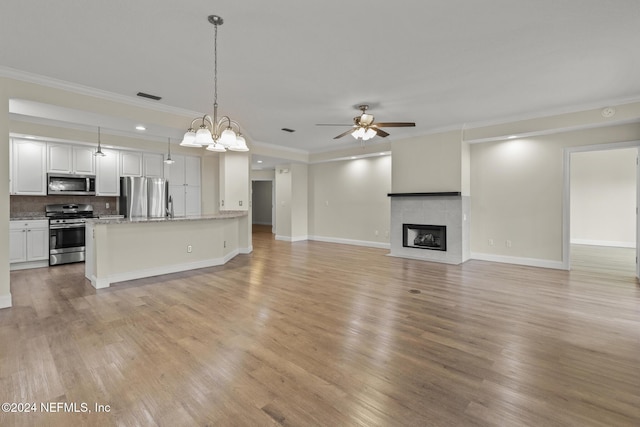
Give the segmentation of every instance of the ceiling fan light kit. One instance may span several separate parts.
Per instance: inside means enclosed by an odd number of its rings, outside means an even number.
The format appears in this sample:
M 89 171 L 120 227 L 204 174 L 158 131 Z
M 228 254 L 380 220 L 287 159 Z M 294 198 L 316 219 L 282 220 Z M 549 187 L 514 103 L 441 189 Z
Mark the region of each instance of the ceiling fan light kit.
M 318 124 L 321 126 L 351 126 L 353 128 L 333 138 L 338 139 L 350 134 L 357 140 L 366 141 L 376 136 L 385 137 L 390 134 L 380 128 L 385 127 L 415 127 L 415 122 L 384 122 L 374 123 L 375 119 L 373 115 L 366 112 L 370 106 L 362 104 L 357 107 L 361 111 L 361 115 L 353 118 L 354 124 L 348 125 Z
M 214 15 L 209 15 L 208 20 L 215 27 L 214 38 L 214 108 L 213 119 L 209 114 L 193 119 L 189 128 L 185 134 L 180 145 L 187 147 L 199 147 L 206 146 L 208 151 L 219 152 L 224 152 L 228 150 L 235 151 L 249 151 L 245 139 L 242 135 L 239 124 L 227 116 L 223 116 L 218 119 L 217 62 L 217 38 L 218 26 L 222 25 L 224 21 L 220 16 Z M 198 121 L 200 124 L 197 131 L 193 128 Z

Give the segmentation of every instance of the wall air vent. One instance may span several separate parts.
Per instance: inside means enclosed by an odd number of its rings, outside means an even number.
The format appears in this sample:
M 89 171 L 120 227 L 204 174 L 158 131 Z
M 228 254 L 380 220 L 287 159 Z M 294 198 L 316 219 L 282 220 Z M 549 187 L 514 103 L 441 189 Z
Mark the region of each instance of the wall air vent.
M 162 99 L 160 96 L 153 95 L 142 92 L 138 92 L 137 95 L 138 96 L 154 100 L 157 100 L 155 101 Z

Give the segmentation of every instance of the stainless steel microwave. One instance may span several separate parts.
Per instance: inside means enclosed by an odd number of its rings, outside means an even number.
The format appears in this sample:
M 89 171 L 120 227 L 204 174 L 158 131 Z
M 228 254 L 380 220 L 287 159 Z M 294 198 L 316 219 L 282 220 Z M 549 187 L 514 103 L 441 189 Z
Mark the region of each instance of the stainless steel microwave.
M 61 174 L 48 174 L 47 194 L 52 195 L 95 195 L 95 175 L 83 175 Z

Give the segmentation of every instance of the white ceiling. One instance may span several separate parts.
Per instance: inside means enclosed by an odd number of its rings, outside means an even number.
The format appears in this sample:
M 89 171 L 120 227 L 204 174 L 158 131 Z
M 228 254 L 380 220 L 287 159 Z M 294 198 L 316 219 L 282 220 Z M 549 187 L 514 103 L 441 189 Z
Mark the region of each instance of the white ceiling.
M 318 123 L 351 123 L 357 104 L 370 103 L 378 121 L 416 121 L 416 128 L 388 128 L 390 140 L 469 125 L 597 107 L 640 98 L 640 0 L 544 0 L 350 1 L 326 0 L 318 2 L 274 0 L 270 1 L 140 0 L 49 0 L 4 1 L 0 7 L 0 66 L 6 67 L 131 97 L 140 91 L 161 96 L 162 105 L 211 114 L 213 97 L 213 26 L 206 21 L 209 14 L 221 15 L 226 22 L 219 29 L 219 110 L 240 122 L 249 140 L 312 152 L 338 149 L 357 142 L 352 138 L 331 139 L 348 128 L 314 126 Z M 175 136 L 185 129 L 177 129 L 161 136 Z M 283 127 L 297 130 L 294 134 L 281 131 Z

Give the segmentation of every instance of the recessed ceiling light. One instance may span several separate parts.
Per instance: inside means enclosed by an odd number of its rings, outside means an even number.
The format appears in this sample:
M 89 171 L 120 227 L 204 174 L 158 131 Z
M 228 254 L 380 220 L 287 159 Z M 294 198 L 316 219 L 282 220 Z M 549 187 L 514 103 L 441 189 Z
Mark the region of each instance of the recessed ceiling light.
M 516 139 L 517 137 L 517 135 L 511 135 L 506 139 Z
M 262 160 L 258 160 L 258 161 L 256 162 L 260 164 L 264 162 Z
M 351 159 L 356 159 L 356 156 L 352 156 Z
M 145 131 L 146 129 L 146 127 L 142 125 L 138 125 L 134 128 L 137 130 L 141 131 Z

